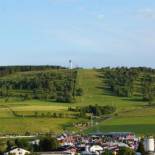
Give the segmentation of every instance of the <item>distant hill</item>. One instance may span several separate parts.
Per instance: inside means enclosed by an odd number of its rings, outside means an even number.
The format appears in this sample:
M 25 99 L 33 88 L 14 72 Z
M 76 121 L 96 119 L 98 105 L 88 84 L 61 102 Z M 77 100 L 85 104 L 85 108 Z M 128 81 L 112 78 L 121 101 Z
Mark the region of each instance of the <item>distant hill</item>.
M 87 104 L 102 104 L 102 102 L 105 102 L 106 98 L 110 98 L 113 100 L 106 104 L 111 104 L 115 101 L 112 99 L 118 97 L 122 98 L 123 97 L 132 98 L 133 102 L 138 101 L 145 101 L 149 103 L 153 102 L 155 94 L 155 69 L 143 67 L 125 68 L 127 67 L 115 68 L 109 68 L 109 67 L 98 69 L 75 69 L 71 70 L 64 67 L 58 66 L 4 66 L 0 68 L 0 96 L 5 98 L 14 97 L 18 97 L 24 100 L 31 99 L 41 99 L 62 102 L 77 102 L 78 105 L 84 102 Z

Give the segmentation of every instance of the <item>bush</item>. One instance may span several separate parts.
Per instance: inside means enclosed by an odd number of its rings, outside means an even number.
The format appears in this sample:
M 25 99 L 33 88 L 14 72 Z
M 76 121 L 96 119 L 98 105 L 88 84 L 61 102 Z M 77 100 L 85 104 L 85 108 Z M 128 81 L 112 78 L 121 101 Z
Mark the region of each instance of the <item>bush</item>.
M 29 147 L 29 145 L 28 140 L 24 139 L 16 139 L 15 141 L 15 145 L 20 148 L 28 149 Z
M 57 149 L 59 146 L 57 139 L 55 138 L 54 138 L 45 137 L 41 139 L 40 142 L 40 147 L 41 151 L 53 151 L 57 150 Z
M 135 155 L 135 152 L 131 149 L 126 147 L 122 147 L 122 149 L 121 147 L 118 153 L 118 155 Z
M 84 93 L 82 88 L 78 88 L 76 91 L 76 96 L 83 96 Z
M 112 155 L 112 152 L 108 150 L 105 150 L 105 152 L 101 154 L 104 155 Z
M 139 152 L 143 155 L 145 155 L 145 151 L 143 141 L 140 141 L 139 144 L 137 151 L 138 152 Z

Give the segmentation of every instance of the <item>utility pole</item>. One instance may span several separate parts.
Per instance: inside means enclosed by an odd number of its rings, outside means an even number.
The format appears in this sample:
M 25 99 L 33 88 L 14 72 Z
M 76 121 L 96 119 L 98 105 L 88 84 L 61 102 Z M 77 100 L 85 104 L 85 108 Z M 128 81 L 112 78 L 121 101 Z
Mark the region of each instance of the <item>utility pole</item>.
M 92 128 L 94 124 L 93 119 L 93 113 L 91 113 L 91 126 Z

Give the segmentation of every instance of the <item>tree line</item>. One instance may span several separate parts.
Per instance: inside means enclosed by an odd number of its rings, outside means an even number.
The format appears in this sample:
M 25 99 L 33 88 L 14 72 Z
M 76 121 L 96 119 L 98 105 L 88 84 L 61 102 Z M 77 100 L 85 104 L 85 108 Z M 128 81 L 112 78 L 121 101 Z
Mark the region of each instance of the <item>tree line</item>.
M 6 152 L 8 152 L 14 148 L 21 148 L 31 151 L 31 154 L 29 155 L 34 154 L 34 155 L 38 154 L 33 152 L 35 152 L 54 151 L 58 150 L 59 146 L 60 147 L 59 143 L 55 137 L 51 137 L 51 135 L 47 135 L 49 136 L 41 137 L 38 138 L 39 142 L 40 143 L 33 143 L 35 144 L 29 143 L 33 140 L 29 139 L 17 139 L 13 140 L 15 139 L 3 140 L 1 138 L 0 143 L 0 155 L 2 155 Z
M 115 112 L 116 111 L 116 107 L 108 105 L 102 106 L 95 104 L 97 105 L 92 105 L 80 107 L 69 107 L 68 110 L 70 111 L 79 112 L 79 113 L 81 117 L 85 117 L 87 113 L 88 114 L 92 114 L 94 116 L 100 116 L 108 114 L 111 114 Z
M 57 70 L 61 69 L 65 69 L 65 67 L 57 66 L 46 65 L 34 66 L 30 65 L 28 66 L 0 66 L 0 77 L 4 76 L 18 72 L 22 72 L 33 71 L 40 71 L 52 69 L 57 69 Z

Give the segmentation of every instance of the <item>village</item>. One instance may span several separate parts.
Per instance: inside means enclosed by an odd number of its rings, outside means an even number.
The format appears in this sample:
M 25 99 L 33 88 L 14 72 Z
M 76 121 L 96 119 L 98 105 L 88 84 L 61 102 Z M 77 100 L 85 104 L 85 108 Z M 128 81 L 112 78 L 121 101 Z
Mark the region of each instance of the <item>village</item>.
M 76 134 L 64 133 L 56 136 L 50 135 L 42 140 L 38 137 L 32 136 L 22 137 L 18 136 L 18 137 L 18 139 L 29 138 L 27 137 L 31 138 L 27 141 L 32 148 L 26 151 L 25 146 L 24 147 L 25 142 L 20 140 L 17 142 L 18 146 L 23 146 L 23 148 L 21 147 L 14 146 L 12 145 L 8 151 L 3 153 L 5 155 L 11 155 L 9 154 L 18 155 L 25 155 L 29 154 L 44 155 L 73 155 L 77 154 L 86 155 L 132 155 L 154 155 L 155 149 L 155 142 L 153 137 L 137 137 L 134 133 L 130 132 L 111 132 L 105 133 L 99 132 L 95 132 L 87 135 Z M 10 139 L 14 139 L 17 138 L 17 137 L 10 137 Z M 50 142 L 50 138 L 51 136 L 51 140 Z M 5 138 L 4 136 L 3 139 Z M 22 144 L 19 143 L 24 143 Z
M 155 0 L 0 0 L 0 155 L 155 155 Z

